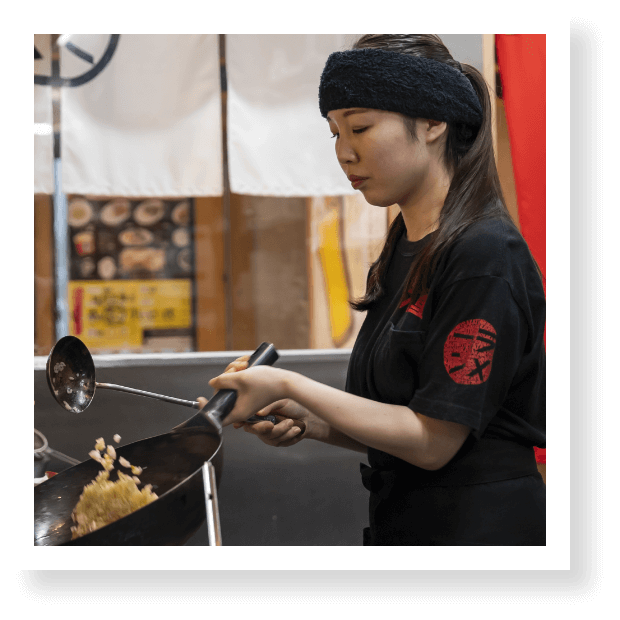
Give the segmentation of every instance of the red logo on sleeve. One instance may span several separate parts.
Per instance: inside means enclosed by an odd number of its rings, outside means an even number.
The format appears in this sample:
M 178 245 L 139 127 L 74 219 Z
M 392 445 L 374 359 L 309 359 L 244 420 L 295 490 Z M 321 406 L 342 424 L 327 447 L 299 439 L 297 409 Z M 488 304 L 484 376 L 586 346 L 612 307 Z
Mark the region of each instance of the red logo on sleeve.
M 488 379 L 491 369 L 493 356 L 496 344 L 496 331 L 491 324 L 481 319 L 475 319 L 462 322 L 451 331 L 444 345 L 444 365 L 451 378 L 458 384 L 475 385 L 480 384 Z

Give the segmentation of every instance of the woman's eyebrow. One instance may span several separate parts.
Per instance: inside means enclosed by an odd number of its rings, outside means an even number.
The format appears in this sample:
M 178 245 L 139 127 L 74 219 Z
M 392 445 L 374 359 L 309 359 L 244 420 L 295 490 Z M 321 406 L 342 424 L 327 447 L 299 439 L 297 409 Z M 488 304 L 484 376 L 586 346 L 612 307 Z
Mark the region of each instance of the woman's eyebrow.
M 358 108 L 360 109 L 354 109 L 348 110 L 342 114 L 344 118 L 353 114 L 361 113 L 369 111 L 369 109 L 367 108 Z M 333 122 L 331 118 L 328 115 L 325 119 L 329 122 Z

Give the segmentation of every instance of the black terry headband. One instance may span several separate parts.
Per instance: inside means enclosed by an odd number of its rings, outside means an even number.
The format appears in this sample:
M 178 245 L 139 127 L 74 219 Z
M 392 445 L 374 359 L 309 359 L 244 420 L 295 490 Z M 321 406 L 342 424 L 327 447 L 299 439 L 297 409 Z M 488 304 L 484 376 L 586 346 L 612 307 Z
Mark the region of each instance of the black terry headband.
M 326 117 L 330 110 L 358 107 L 377 109 L 402 113 L 415 118 L 425 118 L 453 123 L 460 122 L 478 128 L 482 122 L 482 109 L 476 93 L 469 79 L 458 70 L 438 61 L 422 57 L 379 49 L 366 48 L 333 53 L 329 56 L 321 76 L 319 91 L 319 105 L 322 116 Z

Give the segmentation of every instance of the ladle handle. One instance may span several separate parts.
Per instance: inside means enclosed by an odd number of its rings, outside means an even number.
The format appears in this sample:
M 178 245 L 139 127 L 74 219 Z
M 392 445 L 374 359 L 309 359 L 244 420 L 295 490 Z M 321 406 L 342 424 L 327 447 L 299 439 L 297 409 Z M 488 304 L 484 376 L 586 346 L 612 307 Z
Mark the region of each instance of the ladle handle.
M 114 384 L 95 382 L 96 388 L 110 389 L 129 393 L 140 396 L 152 398 L 163 401 L 181 405 L 198 409 L 200 408 L 198 401 L 191 401 L 168 396 L 158 394 L 146 391 Z
M 119 392 L 126 392 L 140 396 L 145 396 L 148 398 L 153 398 L 177 405 L 182 405 L 196 409 L 200 409 L 200 403 L 196 400 L 185 400 L 171 396 L 165 396 L 162 394 L 157 394 L 143 390 L 138 390 L 113 383 L 103 383 L 95 382 L 95 387 L 102 388 L 108 390 L 115 390 Z M 272 416 L 252 416 L 247 422 L 251 424 L 258 422 L 262 422 L 266 421 L 276 423 L 276 419 Z

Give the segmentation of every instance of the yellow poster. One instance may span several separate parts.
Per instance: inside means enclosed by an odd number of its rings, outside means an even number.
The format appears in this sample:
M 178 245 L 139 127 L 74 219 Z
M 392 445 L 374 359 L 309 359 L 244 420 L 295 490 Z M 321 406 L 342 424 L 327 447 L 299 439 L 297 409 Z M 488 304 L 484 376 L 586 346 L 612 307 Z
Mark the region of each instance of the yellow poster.
M 162 330 L 192 328 L 192 288 L 190 279 L 164 280 L 69 281 L 70 334 L 79 337 L 90 350 L 117 350 L 140 351 L 144 340 L 144 330 Z

